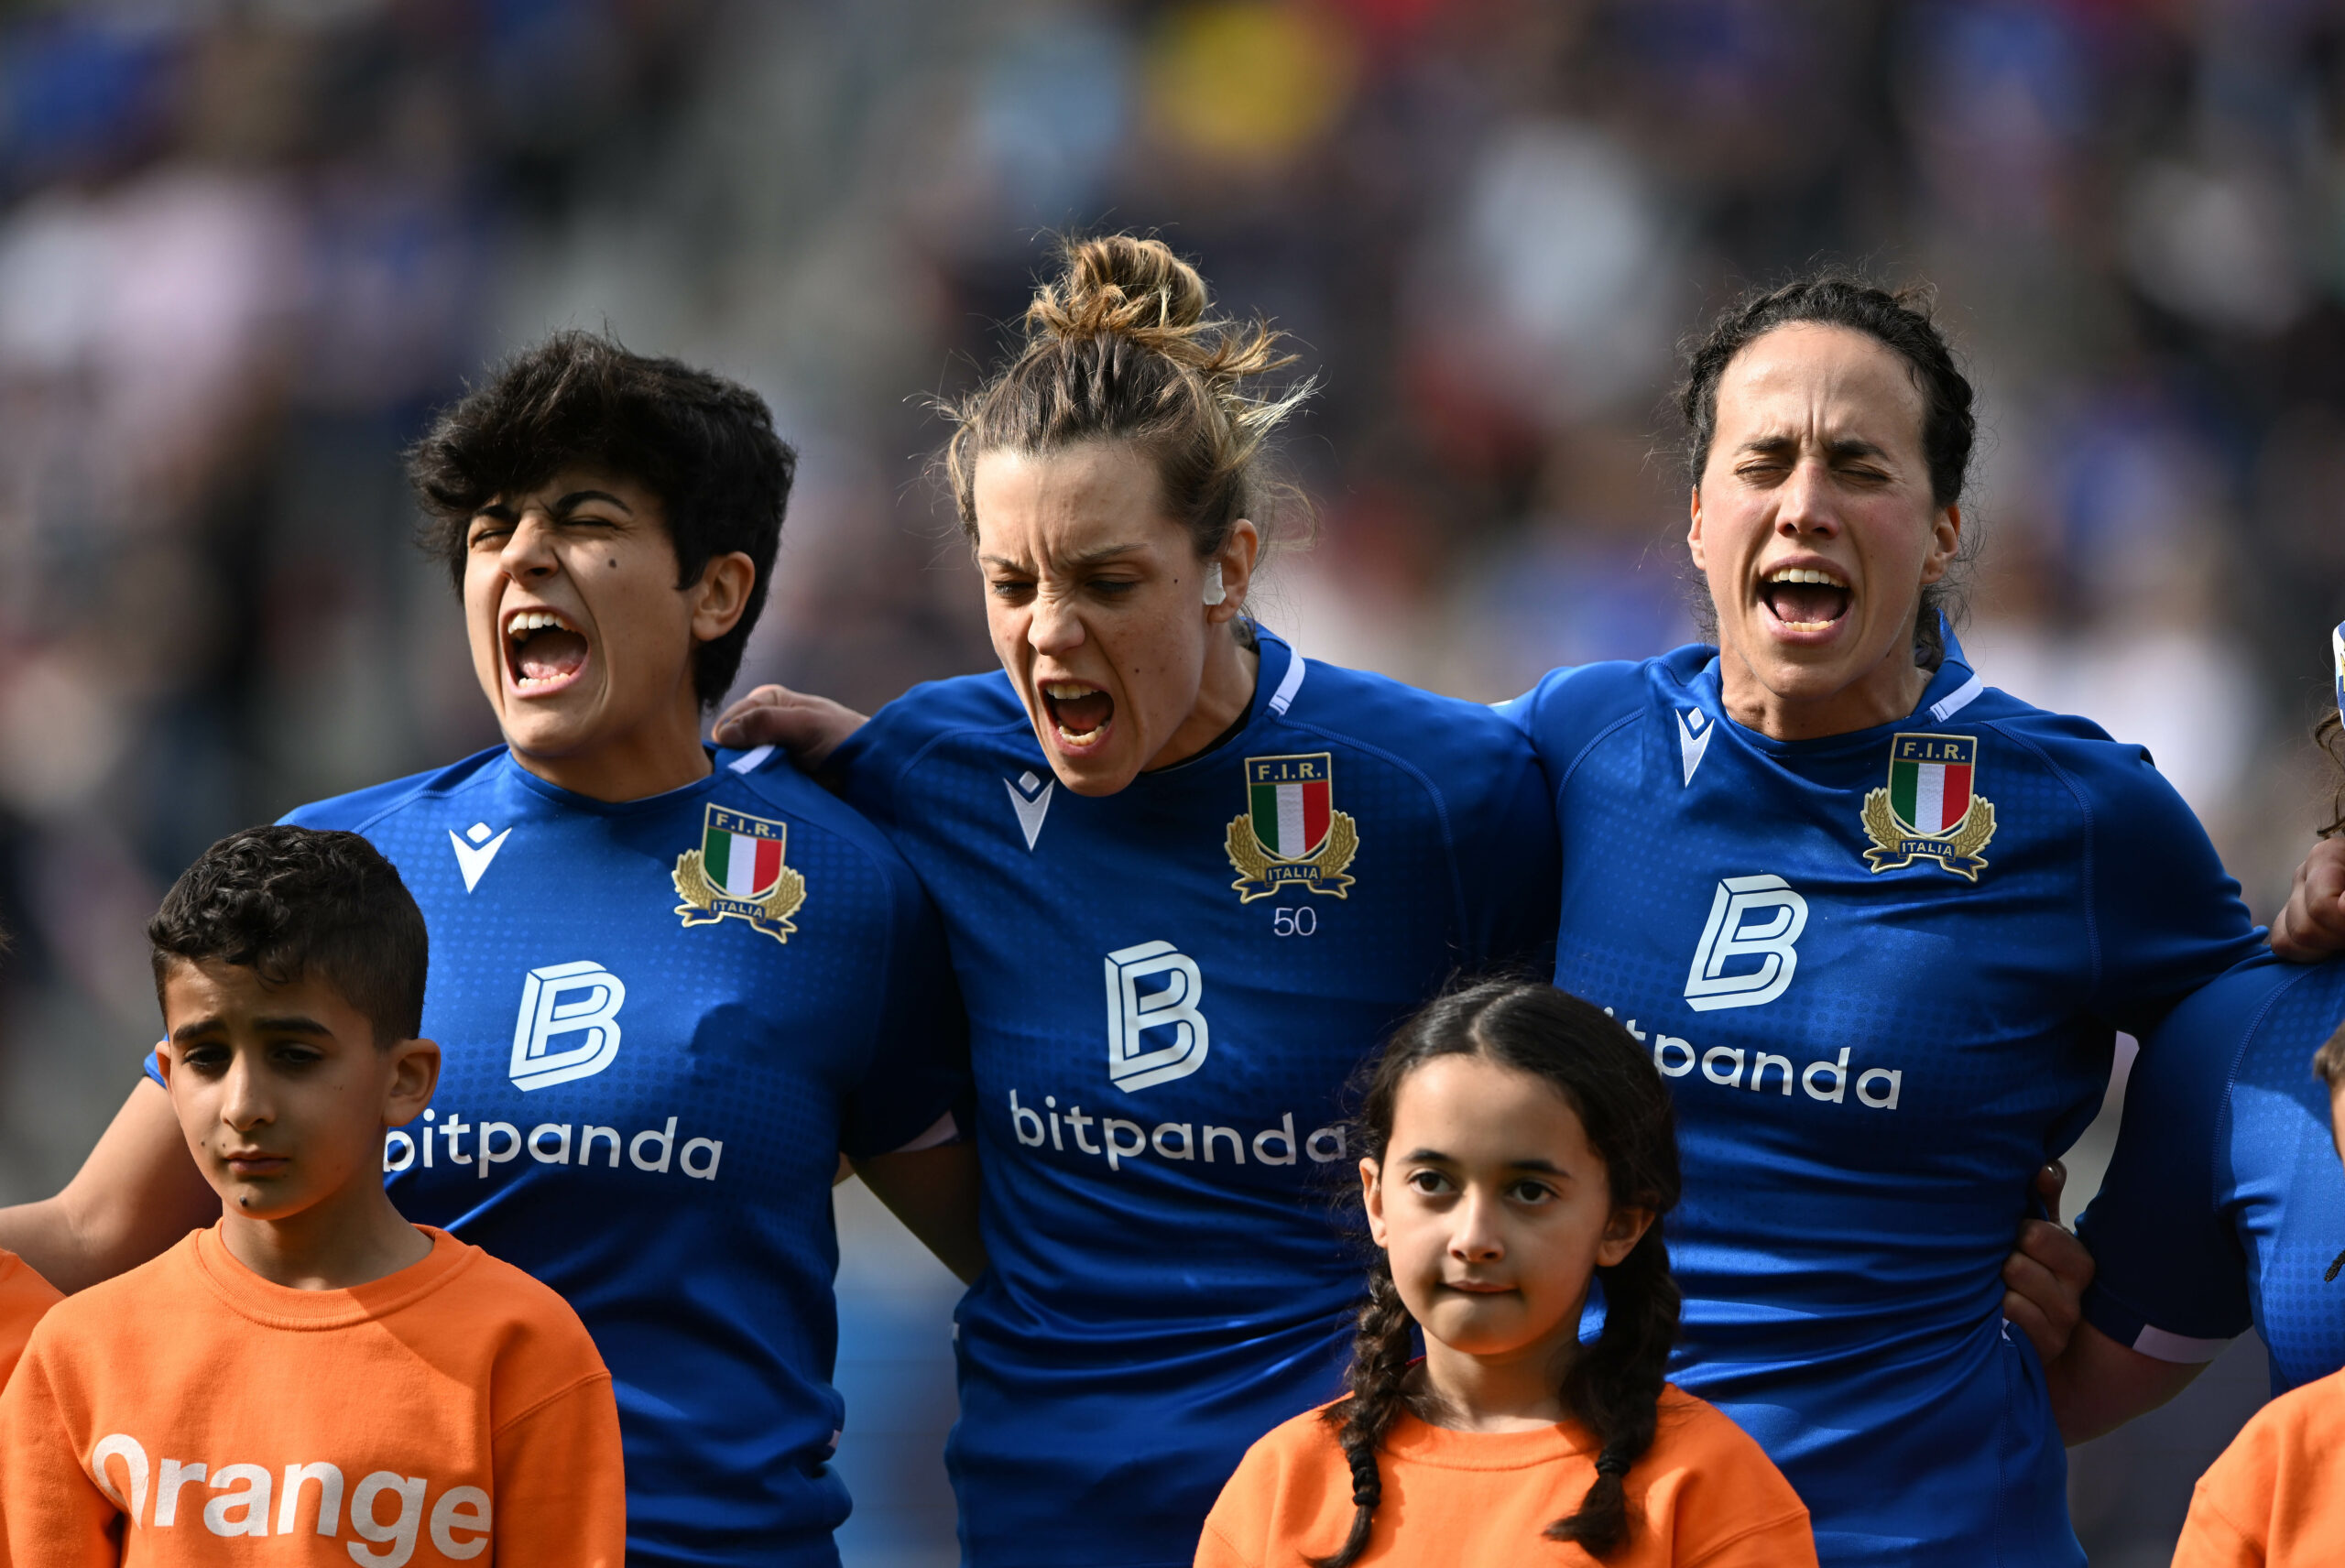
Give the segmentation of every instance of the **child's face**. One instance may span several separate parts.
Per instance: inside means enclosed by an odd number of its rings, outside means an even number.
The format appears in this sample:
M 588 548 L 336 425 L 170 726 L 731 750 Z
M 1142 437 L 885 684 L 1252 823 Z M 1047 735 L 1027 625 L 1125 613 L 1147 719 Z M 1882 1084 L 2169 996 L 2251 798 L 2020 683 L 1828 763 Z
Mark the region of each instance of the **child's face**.
M 363 1181 L 379 1183 L 384 1130 L 419 1115 L 436 1084 L 440 1051 L 431 1040 L 409 1040 L 377 1049 L 369 1021 L 328 982 L 304 975 L 285 985 L 267 986 L 250 967 L 204 960 L 175 964 L 162 988 L 167 1036 L 158 1053 L 167 1088 L 195 1160 L 231 1212 L 256 1220 L 281 1220 Z
M 1576 1344 L 1580 1315 L 1595 1268 L 1618 1263 L 1632 1249 L 1652 1220 L 1649 1212 L 1613 1205 L 1604 1162 L 1588 1143 L 1577 1116 L 1561 1094 L 1544 1081 L 1472 1055 L 1436 1057 L 1403 1081 L 1384 1161 L 1360 1161 L 1373 1239 L 1386 1251 L 1402 1301 L 1428 1335 L 1451 1350 L 1477 1357 L 1552 1356 Z

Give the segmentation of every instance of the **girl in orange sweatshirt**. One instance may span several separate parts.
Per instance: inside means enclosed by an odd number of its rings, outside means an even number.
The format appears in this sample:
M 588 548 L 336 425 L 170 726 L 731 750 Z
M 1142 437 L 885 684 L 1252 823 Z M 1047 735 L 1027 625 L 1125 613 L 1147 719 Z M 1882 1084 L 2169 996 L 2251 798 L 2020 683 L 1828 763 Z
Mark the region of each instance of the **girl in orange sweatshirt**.
M 1362 1194 L 1376 1248 L 1345 1398 L 1284 1423 L 1252 1446 L 1207 1519 L 1195 1561 L 1199 1568 L 1352 1568 L 1352 1564 L 1523 1563 L 1810 1568 L 1816 1563 L 1805 1507 L 1755 1443 L 1714 1408 L 1663 1381 L 1680 1310 L 1660 1224 L 1680 1192 L 1672 1103 L 1649 1058 L 1607 1013 L 1545 985 L 1494 980 L 1446 994 L 1402 1026 L 1374 1069 L 1360 1120 Z M 1581 1317 L 1595 1279 L 1603 1280 L 1604 1328 L 1582 1345 Z

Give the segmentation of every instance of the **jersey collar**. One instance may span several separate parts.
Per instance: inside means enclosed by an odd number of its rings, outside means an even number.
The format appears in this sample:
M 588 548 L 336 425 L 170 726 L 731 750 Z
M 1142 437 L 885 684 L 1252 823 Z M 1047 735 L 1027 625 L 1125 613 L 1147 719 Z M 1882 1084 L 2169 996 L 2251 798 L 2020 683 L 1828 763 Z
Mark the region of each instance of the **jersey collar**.
M 1779 740 L 1740 724 L 1725 709 L 1722 698 L 1719 656 L 1715 648 L 1707 649 L 1707 659 L 1685 685 L 1710 714 L 1757 750 L 1781 756 L 1828 754 L 1844 748 L 1853 750 L 1874 745 L 1900 731 L 1952 722 L 1985 691 L 1983 680 L 1973 670 L 1949 628 L 1946 634 L 1946 657 L 1909 714 L 1867 729 L 1797 741 Z

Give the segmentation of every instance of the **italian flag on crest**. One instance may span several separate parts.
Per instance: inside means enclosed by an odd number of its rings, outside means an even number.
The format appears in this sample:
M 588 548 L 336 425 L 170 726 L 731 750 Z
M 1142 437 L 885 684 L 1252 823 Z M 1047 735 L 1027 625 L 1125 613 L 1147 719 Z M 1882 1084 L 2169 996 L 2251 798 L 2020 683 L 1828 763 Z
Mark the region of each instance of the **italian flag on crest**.
M 1918 835 L 1939 836 L 1949 833 L 1963 821 L 1970 807 L 1977 740 L 1970 736 L 1899 735 L 1893 747 L 1890 773 L 1891 801 L 1899 819 Z
M 1248 759 L 1249 803 L 1256 837 L 1271 855 L 1284 860 L 1303 859 L 1320 848 L 1328 834 L 1332 817 L 1331 753 L 1304 756 Z
M 758 898 L 779 882 L 784 861 L 786 825 L 713 808 L 707 814 L 702 848 L 705 873 L 712 886 L 726 897 L 747 900 Z

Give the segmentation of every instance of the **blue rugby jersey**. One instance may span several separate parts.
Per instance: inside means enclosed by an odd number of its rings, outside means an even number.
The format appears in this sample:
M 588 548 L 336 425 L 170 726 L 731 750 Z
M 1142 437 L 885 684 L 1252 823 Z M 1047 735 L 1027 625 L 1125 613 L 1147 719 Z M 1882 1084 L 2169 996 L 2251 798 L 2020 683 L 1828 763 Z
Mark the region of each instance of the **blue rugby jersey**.
M 990 1267 L 958 1312 L 962 1413 L 947 1451 L 969 1563 L 1033 1568 L 1189 1564 L 1205 1513 L 1249 1445 L 1277 1423 L 1336 1393 L 1365 1261 L 1337 1228 L 1336 1196 L 1358 1180 L 1339 1124 L 1344 1081 L 1454 969 L 1509 961 L 1543 974 L 1555 922 L 1556 848 L 1543 783 L 1524 737 L 1491 711 L 1306 659 L 1263 633 L 1258 686 L 1243 728 L 1211 750 L 1100 799 L 1059 790 L 1009 679 L 998 673 L 922 685 L 881 711 L 837 755 L 846 796 L 889 832 L 937 900 L 969 1017 Z
M 2145 1032 L 2184 995 L 2256 949 L 2246 913 L 2198 824 L 2140 749 L 1990 689 L 1950 659 L 1907 719 L 1804 743 L 1771 740 L 1725 715 L 1715 651 L 1692 646 L 1656 659 L 1554 671 L 1507 710 L 1530 734 L 1552 780 L 1565 866 L 1555 983 L 1609 1007 L 1648 1047 L 1676 1095 L 1686 1195 L 1667 1225 L 1686 1311 L 1674 1379 L 1724 1410 L 1761 1442 L 1808 1504 L 1825 1564 L 2080 1564 L 2065 1503 L 2065 1458 L 2032 1345 L 2001 1320 L 2001 1266 L 2030 1208 L 2034 1172 L 2088 1125 L 2104 1092 L 2115 1029 Z
M 387 1139 L 387 1186 L 403 1214 L 480 1246 L 561 1290 L 590 1330 L 615 1378 L 625 1445 L 630 1564 L 836 1565 L 831 1532 L 848 1514 L 846 1491 L 826 1463 L 845 1418 L 834 1388 L 835 1241 L 830 1190 L 838 1154 L 882 1153 L 918 1138 L 965 1090 L 961 1023 L 934 913 L 909 868 L 878 832 L 770 750 L 719 755 L 708 779 L 648 799 L 612 804 L 562 790 L 529 773 L 500 746 L 447 768 L 296 810 L 286 822 L 359 832 L 396 865 L 425 916 L 431 949 L 423 1030 L 442 1047 L 444 1066 L 431 1109 Z
M 2331 1137 L 2329 1092 L 2309 1069 L 2313 1053 L 2345 1018 L 2345 960 L 2303 967 L 2263 954 L 2226 975 L 2179 1006 L 2144 1043 L 2128 1084 L 2117 1149 L 2101 1190 L 2078 1225 L 2098 1264 L 2085 1303 L 2086 1317 L 2112 1339 L 2163 1360 L 2203 1363 L 2252 1323 L 2267 1344 L 2274 1396 L 2345 1367 L 2345 1271 L 2328 1277 L 2345 1247 L 2345 1177 Z

